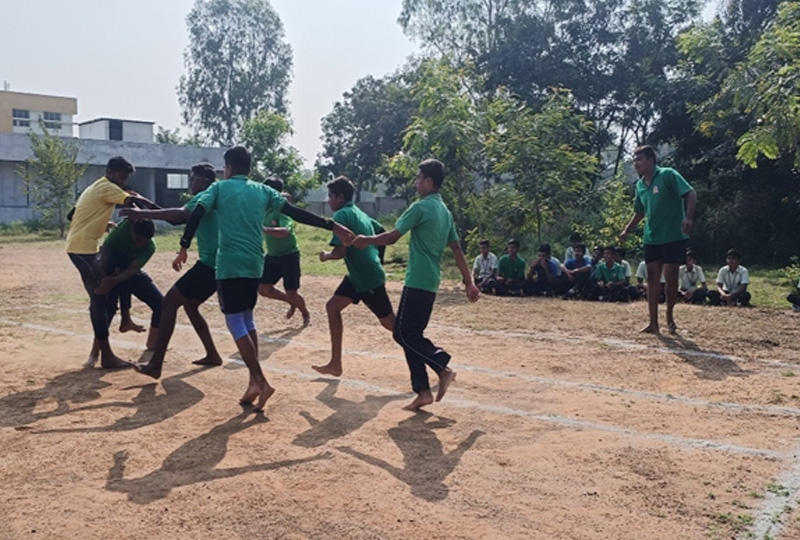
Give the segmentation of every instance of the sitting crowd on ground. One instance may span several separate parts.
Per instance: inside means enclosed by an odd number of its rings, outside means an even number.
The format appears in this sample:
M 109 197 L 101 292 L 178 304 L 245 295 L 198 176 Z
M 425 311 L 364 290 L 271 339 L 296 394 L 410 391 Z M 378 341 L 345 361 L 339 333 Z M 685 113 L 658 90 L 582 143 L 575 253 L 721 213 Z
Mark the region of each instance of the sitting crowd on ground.
M 499 258 L 491 252 L 489 240 L 482 240 L 479 244 L 480 253 L 472 264 L 475 282 L 484 294 L 503 296 L 544 296 L 570 299 L 615 302 L 627 302 L 647 297 L 647 268 L 644 261 L 639 264 L 635 276 L 636 282 L 632 283 L 631 265 L 625 258 L 625 248 L 614 246 L 594 246 L 590 257 L 580 235 L 572 234 L 563 263 L 553 256 L 549 244 L 540 244 L 535 259 L 529 264 L 519 255 L 520 242 L 513 238 L 508 241 L 504 254 Z M 719 268 L 714 289 L 708 287 L 703 269 L 698 263 L 698 254 L 690 247 L 686 252 L 685 263 L 679 267 L 679 298 L 688 303 L 702 305 L 751 306 L 751 294 L 748 290 L 749 280 L 748 270 L 741 265 L 742 255 L 737 249 L 727 250 L 726 265 Z M 787 299 L 792 303 L 794 311 L 800 311 L 800 295 L 792 294 Z M 662 274 L 660 281 L 659 299 L 664 303 L 666 282 Z

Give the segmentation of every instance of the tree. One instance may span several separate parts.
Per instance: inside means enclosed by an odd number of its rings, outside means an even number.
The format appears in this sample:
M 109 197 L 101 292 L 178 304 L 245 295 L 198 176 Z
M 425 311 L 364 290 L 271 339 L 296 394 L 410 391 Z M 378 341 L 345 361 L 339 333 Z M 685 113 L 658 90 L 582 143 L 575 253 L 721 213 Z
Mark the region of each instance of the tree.
M 44 125 L 44 121 L 40 120 L 39 125 L 43 135 L 38 135 L 31 130 L 29 136 L 33 153 L 33 157 L 26 160 L 25 164 L 17 167 L 16 172 L 23 179 L 25 192 L 30 196 L 33 205 L 39 212 L 42 223 L 58 226 L 60 237 L 64 237 L 66 225 L 66 217 L 75 200 L 76 183 L 86 170 L 87 165 L 77 165 L 77 158 L 80 148 L 78 144 L 50 134 Z
M 291 76 L 292 62 L 292 48 L 284 42 L 284 32 L 282 22 L 267 0 L 197 0 L 187 19 L 190 42 L 184 54 L 184 62 L 188 73 L 181 77 L 178 90 L 185 123 L 193 128 L 196 133 L 217 144 L 230 146 L 237 138 L 242 124 L 261 110 L 283 113 L 286 108 L 285 96 Z
M 254 180 L 263 182 L 268 176 L 277 176 L 285 181 L 287 190 L 296 202 L 300 202 L 312 187 L 318 183 L 315 176 L 304 173 L 302 169 L 303 162 L 297 150 L 293 147 L 287 144 L 286 140 L 293 132 L 290 121 L 284 115 L 263 111 L 259 111 L 255 117 L 244 122 L 241 131 L 241 142 L 250 149 L 253 157 L 254 165 L 252 169 L 251 176 Z
M 155 142 L 159 144 L 165 144 L 178 145 L 182 143 L 178 128 L 174 130 L 170 130 L 161 126 L 157 126 L 157 131 L 155 135 Z

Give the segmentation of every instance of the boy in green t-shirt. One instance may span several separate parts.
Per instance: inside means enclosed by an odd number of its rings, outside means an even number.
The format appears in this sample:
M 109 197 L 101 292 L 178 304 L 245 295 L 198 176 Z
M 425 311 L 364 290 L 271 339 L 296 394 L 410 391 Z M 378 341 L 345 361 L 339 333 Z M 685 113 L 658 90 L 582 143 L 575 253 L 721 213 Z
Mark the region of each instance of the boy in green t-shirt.
M 615 251 L 613 246 L 608 246 L 603 248 L 603 261 L 597 265 L 594 272 L 594 276 L 596 283 L 594 290 L 594 294 L 598 300 L 611 301 L 625 301 L 629 300 L 628 293 L 626 287 L 624 267 L 615 261 Z
M 287 319 L 291 318 L 297 309 L 302 313 L 304 328 L 310 324 L 310 316 L 303 297 L 299 293 L 301 272 L 299 247 L 295 233 L 293 220 L 278 210 L 274 209 L 265 215 L 263 229 L 267 252 L 264 258 L 263 272 L 258 292 L 262 296 L 283 301 L 291 305 L 286 315 Z M 282 179 L 275 177 L 270 177 L 263 183 L 283 195 L 284 183 Z M 276 283 L 283 278 L 285 292 L 275 287 Z
M 162 306 L 161 322 L 153 353 L 148 363 L 134 366 L 136 371 L 156 379 L 160 378 L 165 355 L 174 330 L 178 308 L 183 307 L 204 347 L 206 354 L 203 358 L 193 361 L 194 365 L 209 366 L 218 366 L 222 364 L 222 360 L 216 348 L 205 320 L 199 311 L 199 307 L 216 292 L 215 265 L 218 246 L 218 226 L 216 212 L 212 211 L 204 215 L 197 233 L 199 261 L 179 279 L 166 294 Z M 125 209 L 120 213 L 132 219 L 160 219 L 174 224 L 185 223 L 196 205 L 200 194 L 206 190 L 216 179 L 215 167 L 209 163 L 200 163 L 192 166 L 189 181 L 190 193 L 194 196 L 183 207 L 152 210 Z M 183 265 L 177 259 L 173 263 L 174 271 L 180 271 Z
M 326 304 L 331 338 L 331 359 L 327 365 L 311 367 L 320 373 L 336 376 L 342 375 L 342 362 L 341 358 L 343 327 L 341 312 L 351 304 L 358 304 L 361 300 L 375 314 L 383 327 L 390 331 L 394 330 L 395 316 L 385 286 L 386 277 L 381 262 L 378 250 L 374 245 L 361 249 L 345 246 L 335 235 L 329 244 L 335 247 L 329 252 L 321 251 L 319 255 L 320 261 L 344 259 L 348 273 Z M 380 225 L 355 206 L 352 199 L 356 189 L 347 177 L 341 176 L 327 184 L 328 191 L 328 204 L 334 213 L 333 220 L 347 227 L 356 234 L 371 236 L 381 231 Z
M 525 279 L 525 274 L 526 260 L 518 255 L 520 244 L 518 240 L 513 238 L 508 241 L 505 255 L 501 256 L 498 262 L 497 273 L 496 277 L 487 280 L 481 284 L 480 288 L 481 292 L 500 296 L 511 295 L 520 295 Z
M 409 258 L 404 287 L 394 328 L 394 339 L 403 347 L 411 375 L 412 387 L 417 396 L 405 409 L 415 410 L 434 402 L 425 365 L 430 366 L 439 377 L 439 385 L 435 401 L 440 401 L 457 374 L 447 366 L 451 357 L 447 352 L 436 346 L 423 335 L 429 321 L 440 280 L 440 260 L 446 245 L 450 246 L 463 279 L 469 301 L 477 301 L 480 290 L 474 285 L 470 271 L 457 237 L 452 216 L 442 200 L 439 192 L 445 177 L 443 164 L 434 158 L 421 162 L 415 184 L 420 200 L 412 204 L 397 220 L 394 230 L 375 235 L 358 235 L 354 242 L 354 247 L 363 248 L 371 245 L 382 246 L 393 244 L 406 232 L 411 233 Z

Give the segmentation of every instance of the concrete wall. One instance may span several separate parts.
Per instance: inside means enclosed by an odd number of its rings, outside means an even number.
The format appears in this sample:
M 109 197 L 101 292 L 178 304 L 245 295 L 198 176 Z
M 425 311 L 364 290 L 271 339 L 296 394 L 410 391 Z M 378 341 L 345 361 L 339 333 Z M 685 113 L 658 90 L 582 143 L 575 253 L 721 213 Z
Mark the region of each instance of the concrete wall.
M 0 91 L 0 133 L 14 133 L 12 117 L 13 109 L 22 109 L 30 111 L 31 128 L 38 130 L 38 122 L 39 114 L 45 111 L 58 113 L 62 113 L 62 122 L 67 128 L 62 125 L 62 135 L 72 135 L 72 117 L 77 114 L 77 100 L 72 98 L 6 91 Z
M 137 122 L 123 121 L 123 141 L 150 143 L 154 142 L 153 128 L 153 124 Z
M 108 122 L 104 122 L 92 122 L 79 125 L 79 137 L 82 139 L 108 140 L 109 136 L 108 131 Z

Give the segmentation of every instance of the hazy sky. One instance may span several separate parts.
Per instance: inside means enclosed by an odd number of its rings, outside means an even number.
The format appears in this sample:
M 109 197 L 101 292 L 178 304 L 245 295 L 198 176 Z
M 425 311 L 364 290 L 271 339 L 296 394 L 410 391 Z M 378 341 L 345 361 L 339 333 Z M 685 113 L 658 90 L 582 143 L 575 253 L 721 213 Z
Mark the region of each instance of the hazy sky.
M 185 20 L 195 0 L 0 0 L 0 11 L 5 22 L 0 33 L 0 80 L 11 83 L 11 90 L 74 97 L 78 99 L 78 122 L 98 117 L 113 117 L 150 121 L 171 129 L 182 126 L 176 90 L 180 76 L 184 73 L 183 56 L 188 37 Z M 296 133 L 292 142 L 311 165 L 321 146 L 320 120 L 358 79 L 369 74 L 380 77 L 398 68 L 417 48 L 404 35 L 396 21 L 401 9 L 401 0 L 270 0 L 284 23 L 287 41 L 294 51 L 294 76 L 289 95 L 291 112 Z

